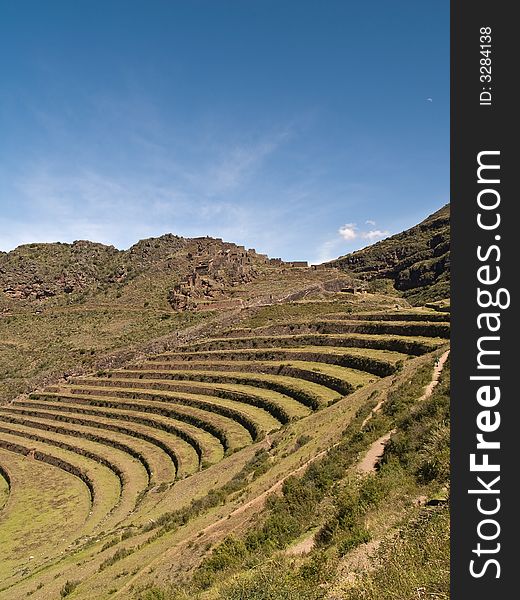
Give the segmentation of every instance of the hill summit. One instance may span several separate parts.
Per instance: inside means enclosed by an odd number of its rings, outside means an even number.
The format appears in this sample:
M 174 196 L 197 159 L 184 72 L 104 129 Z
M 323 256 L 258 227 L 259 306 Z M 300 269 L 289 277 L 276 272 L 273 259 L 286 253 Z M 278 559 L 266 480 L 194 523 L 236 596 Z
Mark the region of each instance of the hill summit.
M 449 297 L 450 275 L 450 206 L 447 204 L 415 226 L 363 249 L 331 261 L 326 264 L 348 272 L 367 281 L 383 283 L 384 280 L 388 281 L 410 301 L 415 304 Z M 380 285 L 378 289 L 384 289 L 384 285 Z M 378 287 L 373 282 L 372 287 Z

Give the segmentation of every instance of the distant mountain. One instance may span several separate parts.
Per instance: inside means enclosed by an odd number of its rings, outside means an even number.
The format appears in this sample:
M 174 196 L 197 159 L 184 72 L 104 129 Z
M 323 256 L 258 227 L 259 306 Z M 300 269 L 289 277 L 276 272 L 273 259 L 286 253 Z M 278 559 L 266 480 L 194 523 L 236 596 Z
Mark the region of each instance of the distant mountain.
M 329 262 L 328 266 L 336 267 L 367 281 L 391 280 L 396 290 L 401 291 L 410 302 L 416 304 L 450 297 L 450 206 L 447 204 L 418 224 L 411 228 L 368 247 Z

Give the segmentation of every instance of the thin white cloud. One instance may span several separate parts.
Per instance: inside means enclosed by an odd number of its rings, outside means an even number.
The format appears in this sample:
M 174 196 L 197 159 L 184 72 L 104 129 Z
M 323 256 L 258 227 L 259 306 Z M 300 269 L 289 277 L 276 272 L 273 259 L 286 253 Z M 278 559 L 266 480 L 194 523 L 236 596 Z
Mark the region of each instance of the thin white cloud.
M 372 226 L 375 226 L 376 224 L 376 222 L 370 219 L 367 219 L 365 222 L 365 224 Z
M 17 223 L 14 217 L 9 224 L 0 221 L 0 248 L 7 250 L 27 242 L 83 239 L 88 238 L 98 241 L 109 241 L 120 248 L 145 236 L 163 233 L 168 230 L 183 235 L 199 235 L 229 231 L 235 231 L 253 237 L 261 226 L 258 212 L 253 206 L 249 209 L 243 198 L 249 194 L 250 179 L 263 167 L 262 163 L 280 147 L 291 133 L 286 128 L 246 142 L 228 144 L 221 140 L 198 161 L 191 157 L 178 161 L 166 161 L 167 148 L 158 148 L 158 160 L 146 177 L 141 173 L 123 176 L 92 167 L 72 168 L 66 164 L 49 161 L 29 164 L 12 184 L 19 198 L 20 215 L 26 215 Z M 263 230 L 277 229 L 276 214 L 263 214 Z M 280 202 L 274 213 L 282 213 L 285 205 L 282 192 Z M 199 165 L 195 171 L 194 161 Z
M 366 232 L 362 232 L 360 237 L 367 240 L 372 241 L 384 238 L 390 235 L 390 232 L 386 230 L 384 231 L 377 229 L 375 230 L 371 230 Z
M 315 260 L 311 260 L 311 264 L 318 264 L 332 260 L 349 252 L 355 251 L 364 245 L 358 242 L 356 245 L 356 240 L 365 240 L 371 243 L 384 238 L 390 235 L 390 231 L 378 229 L 364 230 L 359 230 L 355 223 L 347 223 L 339 228 L 337 232 L 339 235 L 333 238 L 326 240 L 318 247 Z M 374 221 L 367 219 L 364 223 L 375 225 Z M 347 247 L 345 247 L 345 242 L 348 242 Z
M 358 237 L 358 233 L 356 230 L 356 225 L 353 223 L 348 223 L 339 228 L 338 232 L 343 239 L 348 241 L 352 241 Z
M 237 145 L 230 148 L 225 148 L 217 162 L 209 168 L 204 180 L 207 195 L 214 195 L 238 188 L 259 168 L 267 157 L 274 153 L 288 136 L 288 132 L 284 132 L 269 136 L 259 142 L 247 145 Z
M 357 239 L 362 239 L 372 241 L 386 237 L 391 233 L 387 230 L 373 229 L 367 231 L 359 230 L 355 223 L 348 223 L 339 228 L 338 233 L 343 239 L 349 242 L 353 241 Z M 375 222 L 371 220 L 366 220 L 365 223 L 368 224 L 375 225 Z

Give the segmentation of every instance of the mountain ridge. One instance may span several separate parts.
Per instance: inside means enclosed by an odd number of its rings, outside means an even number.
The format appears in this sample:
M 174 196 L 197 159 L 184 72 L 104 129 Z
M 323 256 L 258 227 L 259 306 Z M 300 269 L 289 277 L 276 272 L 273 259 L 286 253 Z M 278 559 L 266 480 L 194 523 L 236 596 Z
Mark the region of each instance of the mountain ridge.
M 376 281 L 389 280 L 395 289 L 400 292 L 411 302 L 417 304 L 427 301 L 439 300 L 449 297 L 450 265 L 450 207 L 449 203 L 427 217 L 420 223 L 404 231 L 389 237 L 365 248 L 325 263 L 329 266 L 338 268 L 371 283 L 373 287 L 377 287 Z

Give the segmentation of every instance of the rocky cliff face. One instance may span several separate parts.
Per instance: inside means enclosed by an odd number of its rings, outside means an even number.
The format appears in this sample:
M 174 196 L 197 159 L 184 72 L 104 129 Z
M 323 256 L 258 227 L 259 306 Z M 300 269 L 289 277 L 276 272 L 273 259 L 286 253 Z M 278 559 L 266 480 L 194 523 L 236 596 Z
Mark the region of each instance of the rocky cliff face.
M 413 301 L 434 300 L 449 297 L 450 263 L 450 212 L 449 203 L 417 225 L 403 232 L 388 238 L 366 248 L 334 260 L 327 264 L 351 273 L 368 281 L 380 279 L 391 279 L 396 289 Z
M 78 241 L 71 244 L 31 244 L 21 246 L 9 253 L 3 253 L 0 257 L 0 291 L 9 298 L 19 300 L 38 300 L 85 290 L 94 287 L 103 281 L 115 280 L 122 275 L 119 263 L 119 253 L 114 247 L 85 241 Z

